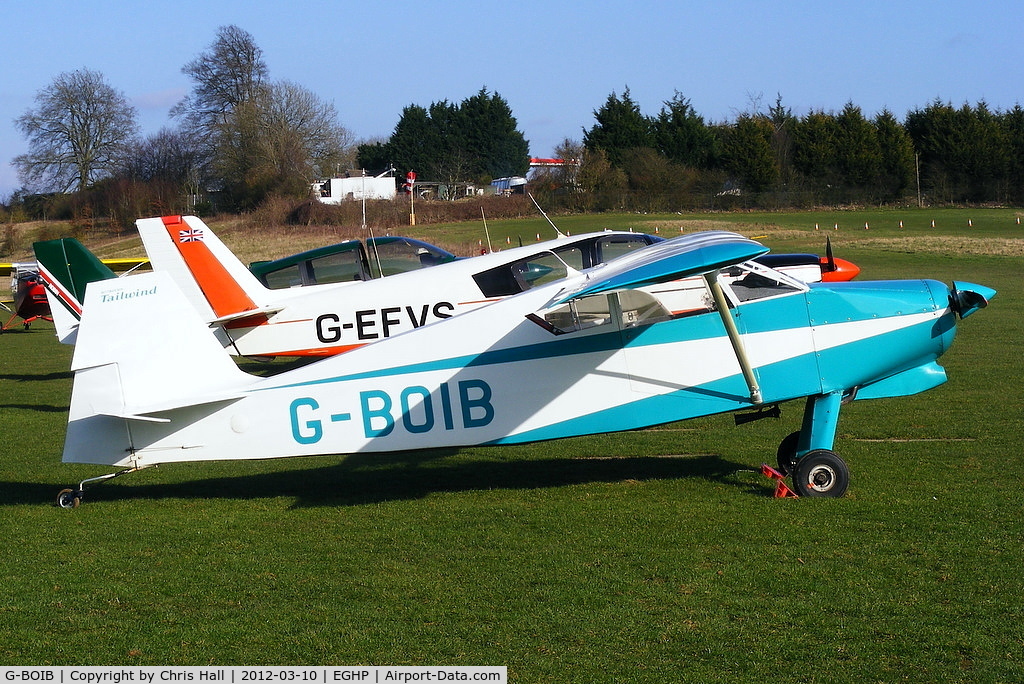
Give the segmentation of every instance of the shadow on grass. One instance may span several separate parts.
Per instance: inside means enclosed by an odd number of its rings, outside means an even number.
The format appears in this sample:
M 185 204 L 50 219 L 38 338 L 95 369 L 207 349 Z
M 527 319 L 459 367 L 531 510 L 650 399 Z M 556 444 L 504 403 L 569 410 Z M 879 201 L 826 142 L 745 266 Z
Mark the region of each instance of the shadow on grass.
M 0 380 L 6 380 L 18 382 L 61 380 L 68 380 L 72 378 L 72 374 L 70 370 L 66 371 L 37 374 L 10 374 L 8 373 L 0 374 Z
M 0 404 L 0 410 L 7 409 L 14 409 L 27 410 L 48 413 L 68 413 L 69 406 L 58 406 L 46 404 L 22 404 L 10 403 L 8 404 Z
M 180 498 L 187 499 L 237 499 L 295 497 L 294 507 L 319 506 L 349 506 L 423 498 L 431 494 L 481 490 L 541 489 L 583 484 L 682 479 L 703 479 L 728 485 L 751 494 L 770 496 L 773 490 L 764 478 L 742 475 L 756 472 L 749 466 L 728 461 L 716 455 L 601 458 L 551 458 L 515 460 L 471 460 L 467 458 L 447 458 L 458 451 L 431 451 L 388 455 L 354 455 L 337 464 L 313 468 L 152 484 L 131 484 L 131 473 L 114 483 L 87 487 L 85 501 Z M 60 487 L 36 483 L 0 482 L 0 504 L 29 504 L 54 500 Z M 189 463 L 171 467 L 187 468 Z

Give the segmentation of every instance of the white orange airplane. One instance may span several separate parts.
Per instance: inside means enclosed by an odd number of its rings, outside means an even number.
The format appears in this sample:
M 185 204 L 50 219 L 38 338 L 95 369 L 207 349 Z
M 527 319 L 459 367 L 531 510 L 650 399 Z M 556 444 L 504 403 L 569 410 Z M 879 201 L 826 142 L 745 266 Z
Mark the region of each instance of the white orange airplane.
M 330 356 L 478 308 L 483 305 L 606 262 L 662 240 L 655 236 L 625 231 L 607 231 L 565 237 L 460 260 L 423 242 L 411 257 L 377 256 L 380 270 L 401 271 L 384 278 L 368 279 L 367 269 L 351 262 L 351 254 L 325 248 L 258 267 L 259 277 L 246 267 L 202 220 L 193 216 L 167 216 L 136 221 L 154 270 L 167 272 L 231 354 L 248 357 Z M 73 274 L 62 272 L 69 263 L 73 272 L 87 270 L 74 264 L 88 251 L 66 239 L 59 246 L 41 242 L 36 250 L 51 296 L 63 302 L 70 319 L 57 314 L 58 336 L 69 342 L 82 306 L 69 292 L 84 290 Z M 831 257 L 827 260 L 816 255 L 766 255 L 761 259 L 779 264 L 780 270 L 812 283 L 840 273 L 845 280 L 856 275 L 856 266 Z M 670 306 L 675 298 L 679 307 L 690 306 L 689 292 L 700 283 L 693 280 L 658 287 Z M 272 290 L 267 284 L 284 282 L 303 286 Z

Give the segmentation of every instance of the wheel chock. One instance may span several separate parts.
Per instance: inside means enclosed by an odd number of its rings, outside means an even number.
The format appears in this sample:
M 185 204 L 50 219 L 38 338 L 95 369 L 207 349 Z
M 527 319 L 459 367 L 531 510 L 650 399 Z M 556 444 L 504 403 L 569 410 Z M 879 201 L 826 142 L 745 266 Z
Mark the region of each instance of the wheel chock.
M 785 476 L 777 470 L 766 464 L 761 464 L 761 470 L 762 474 L 767 477 L 776 481 L 776 488 L 774 494 L 774 498 L 799 498 L 799 495 L 794 492 L 785 482 Z

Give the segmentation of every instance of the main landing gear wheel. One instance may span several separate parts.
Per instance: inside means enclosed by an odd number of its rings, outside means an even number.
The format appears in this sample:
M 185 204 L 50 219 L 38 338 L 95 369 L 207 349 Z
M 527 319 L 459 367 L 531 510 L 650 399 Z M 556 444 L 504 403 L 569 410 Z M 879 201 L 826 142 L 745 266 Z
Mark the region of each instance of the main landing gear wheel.
M 62 489 L 57 496 L 57 505 L 62 508 L 76 508 L 81 504 L 82 496 L 82 492 L 77 490 L 69 489 Z
M 790 434 L 782 440 L 778 449 L 777 456 L 777 461 L 779 472 L 785 476 L 793 472 L 796 462 L 796 454 L 800 433 L 801 432 L 797 431 Z
M 847 490 L 849 483 L 849 470 L 844 461 L 832 451 L 821 449 L 809 452 L 796 461 L 793 477 L 794 490 L 800 497 L 825 497 L 834 498 L 841 497 Z

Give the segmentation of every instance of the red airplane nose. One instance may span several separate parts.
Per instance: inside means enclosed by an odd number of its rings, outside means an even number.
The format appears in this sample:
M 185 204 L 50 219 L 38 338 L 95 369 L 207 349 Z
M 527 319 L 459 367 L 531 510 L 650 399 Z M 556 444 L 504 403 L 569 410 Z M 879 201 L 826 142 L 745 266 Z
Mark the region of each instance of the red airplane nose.
M 822 281 L 829 282 L 837 282 L 853 280 L 860 272 L 860 268 L 851 262 L 840 258 L 835 258 L 821 257 L 822 275 Z

